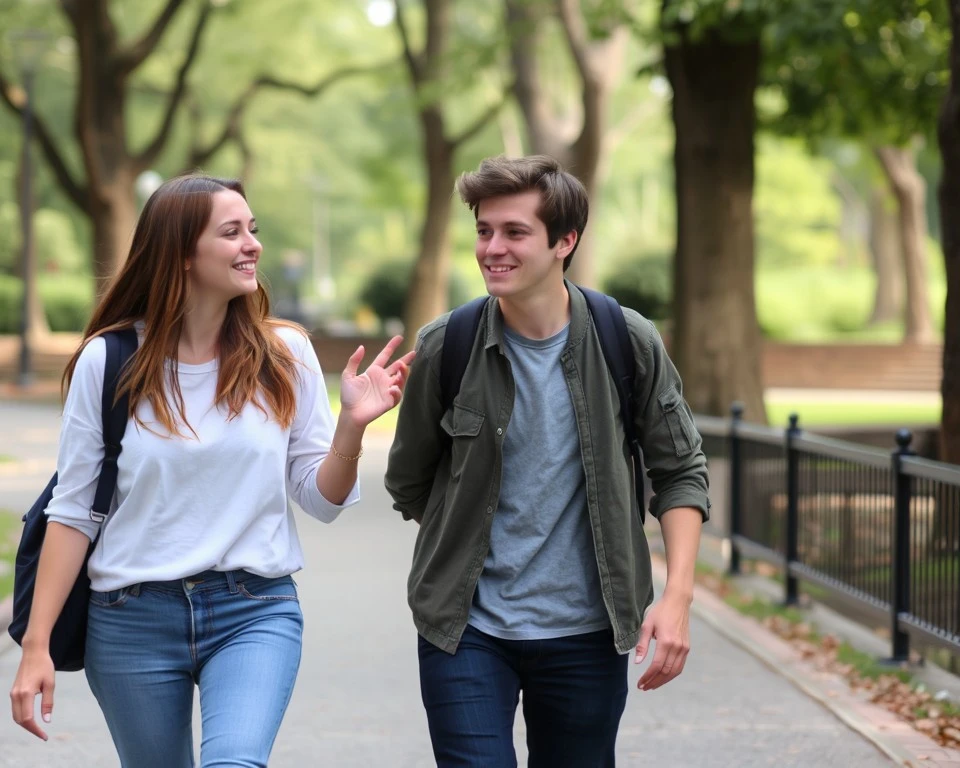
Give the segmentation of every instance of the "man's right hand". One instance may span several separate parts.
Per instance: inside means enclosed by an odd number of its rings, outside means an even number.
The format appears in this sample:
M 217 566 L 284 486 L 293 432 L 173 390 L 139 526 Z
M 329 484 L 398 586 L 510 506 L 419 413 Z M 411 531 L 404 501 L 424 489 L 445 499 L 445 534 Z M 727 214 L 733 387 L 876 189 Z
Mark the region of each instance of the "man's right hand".
M 36 695 L 41 695 L 41 717 L 45 723 L 49 723 L 52 715 L 54 698 L 55 672 L 52 660 L 48 652 L 26 650 L 23 654 L 19 668 L 10 694 L 13 720 L 22 727 L 42 740 L 47 741 L 48 736 L 35 718 Z

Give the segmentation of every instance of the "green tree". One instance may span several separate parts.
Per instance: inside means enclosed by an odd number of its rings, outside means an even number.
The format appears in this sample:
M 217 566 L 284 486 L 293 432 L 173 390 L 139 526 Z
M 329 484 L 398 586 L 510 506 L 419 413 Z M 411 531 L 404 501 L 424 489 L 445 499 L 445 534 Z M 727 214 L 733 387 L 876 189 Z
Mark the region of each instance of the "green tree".
M 56 181 L 66 197 L 89 217 L 92 225 L 94 272 L 100 290 L 122 261 L 137 213 L 135 182 L 139 174 L 159 163 L 190 103 L 191 80 L 214 14 L 246 13 L 246 8 L 233 8 L 224 0 L 168 0 L 132 5 L 100 0 L 59 0 L 60 15 L 45 14 L 41 23 L 54 33 L 68 36 L 75 43 L 71 65 L 74 71 L 72 133 L 67 142 L 57 136 L 48 119 L 39 114 L 36 121 L 37 140 Z M 201 166 L 232 142 L 244 150 L 242 119 L 253 97 L 263 89 L 284 89 L 315 96 L 345 77 L 376 68 L 349 66 L 333 72 L 311 84 L 284 79 L 267 70 L 254 75 L 237 89 L 218 129 L 206 143 L 192 143 L 184 164 L 185 169 Z M 146 90 L 160 105 L 155 123 L 148 128 L 142 123 L 137 126 L 144 135 L 135 137 L 129 108 L 138 89 Z M 24 103 L 23 94 L 0 67 L 0 98 L 13 113 L 20 114 Z M 155 58 L 164 59 L 163 75 L 151 70 Z M 32 3 L 18 2 L 13 12 L 31 12 Z M 172 32 L 182 22 L 179 36 Z M 216 47 L 209 54 L 217 57 Z
M 591 216 L 595 218 L 599 208 L 603 162 L 609 143 L 608 116 L 611 91 L 623 73 L 628 36 L 627 17 L 618 3 L 594 3 L 577 0 L 505 0 L 506 27 L 514 76 L 514 95 L 524 117 L 530 152 L 554 156 L 584 183 L 590 199 Z M 573 78 L 557 77 L 556 66 L 542 67 L 548 20 L 556 21 L 567 54 L 574 64 Z M 590 286 L 596 283 L 594 243 L 595 227 L 589 227 L 569 269 L 569 278 L 581 284 Z M 572 110 L 569 102 L 579 103 Z
M 943 0 L 847 0 L 837 4 L 841 18 L 835 13 L 826 19 L 830 27 L 773 23 L 769 29 L 770 41 L 766 67 L 769 82 L 776 85 L 785 97 L 786 111 L 773 117 L 773 128 L 802 135 L 814 143 L 830 137 L 841 136 L 857 139 L 871 147 L 897 202 L 899 233 L 906 288 L 905 341 L 930 342 L 935 336 L 927 290 L 926 241 L 926 182 L 917 167 L 918 144 L 933 137 L 938 111 L 946 89 L 948 30 L 938 21 L 947 19 Z
M 404 311 L 405 345 L 412 346 L 417 329 L 447 309 L 447 289 L 450 272 L 449 229 L 454 181 L 454 158 L 456 151 L 480 133 L 502 108 L 507 93 L 498 89 L 495 99 L 485 108 L 467 110 L 470 115 L 462 128 L 454 130 L 450 123 L 456 123 L 454 104 L 464 92 L 475 95 L 466 83 L 481 78 L 488 61 L 485 44 L 474 39 L 472 45 L 458 45 L 458 37 L 464 36 L 466 23 L 458 29 L 454 24 L 452 0 L 422 0 L 422 42 L 418 45 L 406 16 L 410 13 L 401 0 L 395 0 L 395 18 L 420 126 L 420 135 L 427 190 L 419 250 Z
M 756 93 L 761 59 L 761 32 L 767 18 L 759 2 L 728 3 L 717 0 L 662 0 L 661 27 L 664 38 L 664 65 L 673 91 L 672 112 L 676 137 L 674 156 L 677 214 L 676 249 L 674 268 L 672 356 L 684 378 L 686 397 L 696 412 L 725 415 L 734 400 L 744 402 L 746 419 L 766 422 L 760 367 L 760 334 L 754 294 L 755 236 L 752 207 L 755 178 Z
M 960 207 L 960 0 L 949 0 L 948 5 L 952 39 L 949 62 L 950 74 L 949 85 L 940 116 L 938 135 L 943 162 L 943 172 L 939 189 L 942 240 L 947 276 L 947 294 L 945 318 L 942 394 L 943 405 L 941 431 L 942 457 L 945 461 L 960 464 L 960 220 L 955 213 Z
M 902 48 L 936 49 L 940 39 L 935 33 L 919 41 L 910 35 L 925 22 L 910 2 L 884 2 L 879 12 L 868 0 L 837 3 L 830 0 L 663 0 L 661 17 L 666 69 L 674 92 L 673 113 L 676 132 L 675 161 L 677 196 L 677 252 L 675 282 L 675 354 L 694 407 L 709 413 L 725 412 L 732 398 L 744 400 L 749 418 L 762 418 L 759 343 L 753 288 L 755 234 L 751 211 L 754 185 L 754 143 L 757 126 L 757 95 L 760 85 L 787 85 L 788 75 L 801 71 L 794 80 L 811 82 L 812 115 L 834 114 L 820 104 L 834 105 L 834 112 L 845 115 L 869 109 L 852 96 L 857 80 L 847 87 L 850 48 L 838 39 L 849 33 L 851 44 L 877 47 L 879 53 L 865 57 L 865 66 L 887 74 L 886 88 L 900 88 L 890 113 L 876 119 L 896 122 L 906 136 L 916 135 L 904 104 L 921 85 L 902 71 L 899 78 L 891 76 L 897 57 L 883 37 L 902 38 Z M 888 93 L 875 84 L 859 93 L 860 100 L 872 100 L 870 109 L 884 113 Z M 918 217 L 917 190 L 910 188 L 908 205 L 901 195 L 901 208 L 914 225 Z M 892 177 L 911 159 L 886 151 L 881 154 Z M 800 120 L 799 96 L 793 92 L 786 94 L 793 114 Z M 856 29 L 868 21 L 877 29 L 876 41 Z M 913 182 L 901 172 L 896 181 L 900 193 Z M 810 57 L 823 54 L 832 64 L 821 69 Z M 926 334 L 921 319 L 915 338 Z M 855 115 L 859 128 L 867 121 Z M 924 283 L 913 273 L 913 285 Z M 918 123 L 930 125 L 921 114 Z M 806 124 L 804 130 L 813 132 L 813 124 Z M 907 61 L 901 49 L 899 62 Z

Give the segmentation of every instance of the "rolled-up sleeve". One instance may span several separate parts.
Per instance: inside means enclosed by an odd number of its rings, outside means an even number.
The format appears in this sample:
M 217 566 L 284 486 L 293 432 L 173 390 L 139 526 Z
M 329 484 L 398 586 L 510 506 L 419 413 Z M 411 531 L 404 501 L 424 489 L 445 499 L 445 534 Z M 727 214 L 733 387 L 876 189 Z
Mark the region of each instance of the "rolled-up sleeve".
M 93 338 L 85 347 L 78 358 L 64 406 L 57 460 L 57 481 L 52 498 L 45 511 L 49 521 L 57 522 L 82 532 L 94 541 L 102 525 L 90 517 L 105 452 L 103 441 L 102 416 L 102 392 L 106 351 L 105 341 L 101 338 Z
M 651 514 L 658 518 L 666 511 L 680 507 L 692 507 L 700 510 L 705 521 L 709 519 L 708 476 L 706 458 L 701 448 L 702 441 L 691 411 L 683 396 L 682 382 L 674 365 L 668 356 L 659 333 L 650 321 L 635 315 L 631 325 L 641 330 L 633 337 L 638 363 L 635 385 L 636 427 L 653 493 L 650 505 Z
M 300 507 L 310 516 L 327 523 L 334 521 L 344 509 L 358 502 L 360 497 L 359 478 L 342 504 L 336 504 L 326 499 L 317 487 L 317 472 L 330 450 L 335 424 L 318 358 L 310 341 L 299 332 L 289 331 L 288 342 L 301 363 L 298 373 L 297 392 L 297 413 L 291 428 L 287 460 L 287 476 L 288 492 Z

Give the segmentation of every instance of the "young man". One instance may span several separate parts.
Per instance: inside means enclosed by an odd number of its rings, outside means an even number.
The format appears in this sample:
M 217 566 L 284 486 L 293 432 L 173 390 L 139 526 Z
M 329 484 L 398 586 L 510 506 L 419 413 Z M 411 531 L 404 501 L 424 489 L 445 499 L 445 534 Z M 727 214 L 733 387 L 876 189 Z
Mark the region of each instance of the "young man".
M 638 683 L 641 690 L 656 689 L 681 673 L 689 648 L 689 615 L 700 530 L 709 509 L 706 465 L 692 416 L 681 394 L 681 382 L 653 325 L 632 310 L 623 310 L 636 361 L 633 395 L 637 431 L 654 494 L 649 511 L 661 521 L 669 573 L 663 597 L 644 615 L 653 598 L 649 552 L 641 524 L 617 392 L 582 292 L 563 278 L 587 222 L 588 202 L 584 186 L 548 156 L 489 159 L 457 181 L 459 195 L 477 216 L 476 256 L 489 294 L 460 389 L 449 410 L 441 411 L 439 369 L 448 314 L 427 325 L 420 333 L 384 481 L 399 512 L 420 524 L 407 590 L 419 639 L 421 691 L 438 766 L 516 767 L 512 732 L 521 690 L 531 768 L 614 766 L 615 740 L 627 693 L 627 655 L 634 647 L 638 664 L 655 638 L 655 656 Z

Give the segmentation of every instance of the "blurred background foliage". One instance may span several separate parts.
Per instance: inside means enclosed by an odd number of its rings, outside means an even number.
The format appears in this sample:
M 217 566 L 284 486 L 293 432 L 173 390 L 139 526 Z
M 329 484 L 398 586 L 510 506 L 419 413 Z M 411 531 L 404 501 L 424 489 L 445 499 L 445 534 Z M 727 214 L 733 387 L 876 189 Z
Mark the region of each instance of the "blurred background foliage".
M 185 107 L 153 169 L 165 178 L 185 170 L 191 148 L 214 139 L 235 100 L 257 75 L 268 74 L 306 85 L 343 66 L 391 62 L 380 70 L 344 79 L 315 97 L 265 88 L 253 98 L 242 119 L 244 152 L 233 141 L 203 164 L 204 172 L 243 176 L 265 247 L 261 265 L 279 311 L 288 310 L 293 288 L 283 269 L 283 253 L 294 251 L 306 254 L 299 295 L 311 323 L 333 327 L 359 319 L 398 317 L 418 242 L 426 192 L 416 102 L 405 73 L 391 3 L 384 0 L 234 0 L 217 3 L 189 78 Z M 756 276 L 759 323 L 769 338 L 810 341 L 840 338 L 899 339 L 903 324 L 869 325 L 876 280 L 870 253 L 868 221 L 862 213 L 880 174 L 865 131 L 844 123 L 842 104 L 817 102 L 817 81 L 803 75 L 819 65 L 842 74 L 847 58 L 821 43 L 816 25 L 800 42 L 772 26 L 766 34 L 785 48 L 780 61 L 770 61 L 758 99 L 763 126 L 758 137 L 754 205 L 757 231 Z M 598 209 L 590 224 L 599 245 L 594 255 L 600 287 L 658 320 L 669 319 L 672 285 L 670 257 L 675 237 L 670 86 L 658 68 L 657 2 L 586 2 L 594 20 L 626 12 L 631 31 L 610 101 L 609 142 Z M 35 220 L 40 290 L 51 330 L 80 330 L 93 300 L 90 221 L 64 196 L 38 151 Z M 509 82 L 500 5 L 453 2 L 453 50 L 440 88 L 453 131 L 462 127 Z M 0 30 L 37 26 L 53 36 L 37 78 L 36 106 L 75 175 L 82 178 L 81 157 L 71 133 L 77 46 L 58 4 L 50 0 L 9 0 L 0 6 Z M 154 134 L 201 2 L 187 0 L 153 53 L 133 76 L 126 112 L 130 145 L 139 149 Z M 18 330 L 19 236 L 16 188 L 21 136 L 18 118 L 8 109 L 0 113 L 0 333 Z M 482 157 L 523 147 L 523 117 L 510 99 L 497 116 L 459 150 L 454 161 L 458 172 L 474 168 Z M 472 214 L 456 204 L 452 223 L 450 301 L 455 304 L 483 291 L 482 282 L 474 266 Z M 560 111 L 576 111 L 575 70 L 555 24 L 541 40 L 548 78 Z M 122 39 L 136 39 L 155 19 L 167 0 L 114 0 L 107 5 Z M 942 329 L 945 283 L 937 236 L 936 195 L 928 194 L 930 302 L 937 327 Z M 948 39 L 941 20 L 927 14 L 935 42 L 908 50 L 911 57 L 944 58 Z M 919 152 L 918 169 L 932 190 L 938 180 L 939 158 L 929 134 Z M 842 28 L 854 44 L 866 25 L 857 0 L 850 0 Z M 929 70 L 903 73 L 936 91 L 944 64 Z M 0 63 L 10 80 L 17 80 L 8 39 L 0 36 Z M 407 2 L 411 34 L 420 40 L 421 8 Z M 897 28 L 881 39 L 914 40 Z M 800 112 L 820 110 L 813 129 Z M 869 112 L 869 92 L 854 107 Z M 857 94 L 856 81 L 842 87 Z

